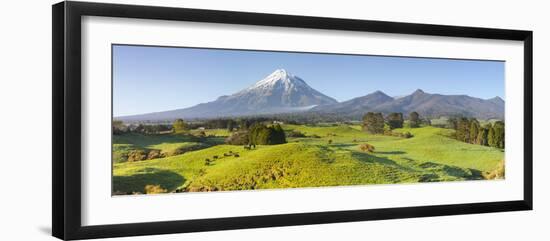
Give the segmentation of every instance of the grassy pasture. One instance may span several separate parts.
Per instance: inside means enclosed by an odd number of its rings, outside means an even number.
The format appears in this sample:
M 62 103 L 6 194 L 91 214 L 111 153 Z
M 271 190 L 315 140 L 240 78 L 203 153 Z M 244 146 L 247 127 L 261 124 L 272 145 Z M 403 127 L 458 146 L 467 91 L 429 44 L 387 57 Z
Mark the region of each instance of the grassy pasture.
M 413 138 L 407 138 L 379 135 L 370 135 L 360 130 L 360 125 L 334 125 L 311 126 L 301 125 L 283 125 L 285 131 L 293 130 L 303 132 L 307 137 L 295 138 L 287 138 L 288 144 L 261 146 L 249 151 L 241 146 L 220 144 L 219 140 L 229 133 L 225 130 L 213 130 L 219 139 L 199 140 L 183 136 L 128 136 L 116 141 L 114 147 L 122 150 L 137 146 L 141 148 L 156 148 L 167 152 L 179 145 L 202 144 L 209 141 L 209 147 L 170 157 L 136 162 L 114 162 L 113 167 L 114 192 L 119 193 L 143 192 L 145 185 L 159 185 L 169 192 L 182 191 L 212 191 L 331 186 L 424 182 L 439 181 L 474 180 L 482 179 L 482 174 L 490 172 L 498 168 L 505 155 L 500 149 L 465 143 L 449 138 L 453 131 L 436 127 L 408 128 L 393 130 L 397 132 L 409 132 L 413 134 Z M 358 146 L 364 142 L 375 146 L 375 150 L 372 154 L 361 151 Z M 205 159 L 211 160 L 207 166 Z

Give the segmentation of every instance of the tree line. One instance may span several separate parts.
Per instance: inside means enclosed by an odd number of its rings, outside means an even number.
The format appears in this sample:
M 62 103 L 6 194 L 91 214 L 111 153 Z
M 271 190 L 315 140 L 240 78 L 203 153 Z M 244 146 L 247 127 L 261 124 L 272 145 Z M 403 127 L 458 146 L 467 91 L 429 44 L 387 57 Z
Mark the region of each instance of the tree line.
M 503 149 L 505 146 L 505 123 L 502 121 L 497 121 L 491 124 L 491 123 L 482 126 L 477 119 L 473 118 L 456 117 L 454 118 L 450 118 L 448 121 L 451 128 L 455 129 L 455 138 L 460 141 L 468 143 L 494 147 Z
M 384 118 L 383 114 L 379 112 L 367 112 L 363 117 L 363 122 L 362 126 L 363 130 L 372 134 L 384 134 L 389 131 L 399 128 L 404 128 L 405 120 L 402 113 L 398 112 L 390 113 Z M 417 112 L 409 112 L 408 123 L 409 127 L 414 128 L 420 127 L 421 123 L 427 122 L 426 120 L 422 120 L 420 116 Z
M 244 145 L 248 146 L 263 145 L 270 145 L 283 144 L 287 142 L 285 133 L 283 129 L 279 124 L 267 125 L 260 123 L 255 123 L 247 129 L 242 128 L 234 132 L 224 141 L 228 144 L 235 145 Z

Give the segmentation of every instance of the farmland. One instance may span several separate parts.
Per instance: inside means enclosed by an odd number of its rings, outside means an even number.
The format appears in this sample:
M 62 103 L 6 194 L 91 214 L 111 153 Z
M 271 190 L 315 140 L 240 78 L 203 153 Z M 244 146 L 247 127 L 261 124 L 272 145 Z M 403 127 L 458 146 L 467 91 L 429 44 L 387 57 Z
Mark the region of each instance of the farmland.
M 300 137 L 287 136 L 285 144 L 269 145 L 256 145 L 252 148 L 247 148 L 242 145 L 229 145 L 223 141 L 232 133 L 225 129 L 190 130 L 182 133 L 150 134 L 126 133 L 113 136 L 113 194 L 131 194 L 148 193 L 148 187 L 155 186 L 158 192 L 184 192 L 241 190 L 333 186 L 430 182 L 476 180 L 486 179 L 488 174 L 503 166 L 504 154 L 502 149 L 487 146 L 465 143 L 452 138 L 455 130 L 425 125 L 418 128 L 398 128 L 391 131 L 396 135 L 371 134 L 361 130 L 360 125 L 338 123 L 312 125 L 282 124 L 285 134 L 296 132 L 304 134 Z M 142 158 L 136 161 L 129 158 L 137 151 L 142 151 L 144 155 L 150 155 L 155 151 L 155 158 Z M 374 147 L 374 151 L 365 151 L 360 148 L 364 143 Z M 410 133 L 411 137 L 404 137 L 399 133 Z

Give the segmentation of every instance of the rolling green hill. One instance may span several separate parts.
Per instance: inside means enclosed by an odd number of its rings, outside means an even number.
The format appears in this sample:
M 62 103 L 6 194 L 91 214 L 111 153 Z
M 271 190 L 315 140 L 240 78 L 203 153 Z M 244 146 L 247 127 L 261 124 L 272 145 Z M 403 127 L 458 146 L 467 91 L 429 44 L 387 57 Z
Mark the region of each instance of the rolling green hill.
M 133 162 L 114 162 L 113 167 L 113 190 L 115 194 L 143 193 L 146 185 L 158 185 L 169 192 L 239 190 L 282 188 L 378 184 L 428 182 L 438 181 L 475 180 L 483 179 L 482 174 L 497 169 L 505 154 L 499 149 L 465 143 L 449 138 L 453 130 L 430 127 L 393 130 L 397 132 L 407 131 L 415 135 L 411 138 L 367 134 L 355 126 L 345 125 L 324 125 L 316 126 L 294 125 L 283 125 L 285 131 L 295 130 L 304 133 L 307 137 L 287 139 L 289 143 L 280 145 L 262 146 L 249 150 L 239 146 L 219 144 L 219 140 L 198 139 L 181 136 L 127 136 L 114 142 L 114 149 L 122 150 L 137 146 L 141 148 L 156 148 L 167 152 L 180 145 L 204 145 L 208 142 L 209 147 L 187 152 L 183 154 L 164 158 Z M 374 154 L 364 152 L 359 149 L 361 143 L 368 143 L 375 146 Z M 216 134 L 225 134 L 220 130 Z

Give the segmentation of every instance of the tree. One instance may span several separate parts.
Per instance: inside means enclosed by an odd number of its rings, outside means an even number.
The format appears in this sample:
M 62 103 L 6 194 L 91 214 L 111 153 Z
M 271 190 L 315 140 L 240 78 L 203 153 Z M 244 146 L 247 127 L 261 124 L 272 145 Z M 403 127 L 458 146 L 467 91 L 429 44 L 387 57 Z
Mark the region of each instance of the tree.
M 123 133 L 127 131 L 127 128 L 122 121 L 118 120 L 113 120 L 112 123 L 112 130 L 114 135 L 118 135 Z
M 488 136 L 488 145 L 492 147 L 495 147 L 496 145 L 495 131 L 492 125 L 489 125 Z
M 468 143 L 470 142 L 470 120 L 464 117 L 462 117 L 457 120 L 457 125 L 455 135 L 457 140 Z
M 286 143 L 286 137 L 285 133 L 283 129 L 279 124 L 275 124 L 275 125 L 271 127 L 273 129 L 272 134 L 272 136 L 270 136 L 269 141 L 270 144 L 281 144 Z
M 276 125 L 267 127 L 267 126 L 263 124 L 257 123 L 252 126 L 249 131 L 249 143 L 253 145 L 268 145 L 281 144 L 286 143 L 286 136 L 281 126 L 277 124 Z
M 491 146 L 503 149 L 505 146 L 505 127 L 504 122 L 500 121 L 496 121 L 493 125 L 493 145 Z
M 479 144 L 478 135 L 480 128 L 479 122 L 474 118 L 470 120 L 470 128 L 469 133 L 470 137 L 469 138 L 469 142 L 472 144 Z
M 179 119 L 175 120 L 172 126 L 173 126 L 173 128 L 174 132 L 178 133 L 183 132 L 187 129 L 187 125 L 184 121 L 183 119 Z
M 388 121 L 387 121 L 390 128 L 391 129 L 402 128 L 403 126 L 404 121 L 402 113 L 390 113 L 387 117 Z
M 415 128 L 419 127 L 421 122 L 420 117 L 420 115 L 415 111 L 414 111 L 409 114 L 409 124 L 411 128 Z
M 447 121 L 446 128 L 451 129 L 457 130 L 455 129 L 457 129 L 458 119 L 457 117 L 450 117 Z
M 229 120 L 227 123 L 227 130 L 230 132 L 232 132 L 234 128 L 235 124 L 233 120 Z
M 384 133 L 384 119 L 382 113 L 380 113 L 368 112 L 367 114 L 363 116 L 363 130 L 368 132 L 372 134 L 380 134 Z
M 490 126 L 488 127 L 481 127 L 478 132 L 477 140 L 477 144 L 487 146 L 488 144 L 488 135 Z

